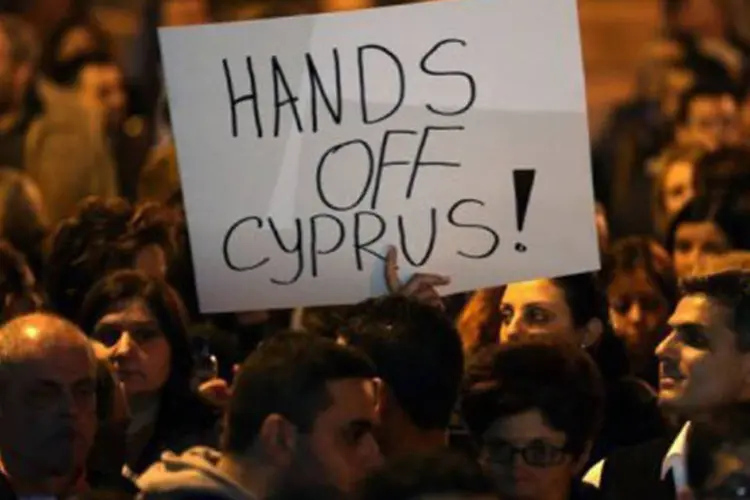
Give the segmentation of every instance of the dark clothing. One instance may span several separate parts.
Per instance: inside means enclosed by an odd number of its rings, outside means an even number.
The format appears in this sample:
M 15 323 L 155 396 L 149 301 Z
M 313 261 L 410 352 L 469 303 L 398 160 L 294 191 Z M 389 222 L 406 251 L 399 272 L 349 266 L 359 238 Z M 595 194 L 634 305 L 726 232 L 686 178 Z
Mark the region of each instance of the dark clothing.
M 591 455 L 591 465 L 606 457 L 614 451 L 620 448 L 642 444 L 664 436 L 667 429 L 666 424 L 658 407 L 656 395 L 644 382 L 634 377 L 624 377 L 606 384 L 606 397 L 604 421 L 602 428 Z
M 11 485 L 5 475 L 0 474 L 0 500 L 17 500 L 17 496 L 13 490 Z
M 573 485 L 569 499 L 570 500 L 601 500 L 602 498 L 601 492 L 596 488 L 583 482 L 578 482 Z
M 601 478 L 600 491 L 604 500 L 674 500 L 676 495 L 675 488 L 670 472 L 663 481 L 661 475 L 662 462 L 672 443 L 672 439 L 664 438 L 641 445 L 622 449 L 614 453 L 606 460 Z
M 195 446 L 202 446 L 217 447 L 220 432 L 219 425 L 220 414 L 218 410 L 203 402 L 198 396 L 190 395 L 179 401 L 171 401 L 169 405 L 162 405 L 153 435 L 135 462 L 130 468 L 134 474 L 139 475 L 152 465 L 157 462 L 165 451 L 172 451 L 176 453 L 181 453 Z

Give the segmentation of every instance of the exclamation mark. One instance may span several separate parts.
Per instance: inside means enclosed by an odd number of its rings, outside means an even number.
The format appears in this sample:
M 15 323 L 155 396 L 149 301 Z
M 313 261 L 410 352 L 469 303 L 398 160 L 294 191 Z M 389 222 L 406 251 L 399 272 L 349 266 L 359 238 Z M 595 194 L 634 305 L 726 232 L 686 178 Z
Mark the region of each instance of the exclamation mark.
M 532 190 L 535 177 L 535 170 L 531 169 L 524 169 L 522 170 L 514 170 L 513 174 L 516 203 L 517 228 L 519 233 L 523 232 L 525 224 L 526 216 Z M 517 242 L 515 246 L 516 251 L 522 253 L 527 251 L 527 247 L 522 242 Z

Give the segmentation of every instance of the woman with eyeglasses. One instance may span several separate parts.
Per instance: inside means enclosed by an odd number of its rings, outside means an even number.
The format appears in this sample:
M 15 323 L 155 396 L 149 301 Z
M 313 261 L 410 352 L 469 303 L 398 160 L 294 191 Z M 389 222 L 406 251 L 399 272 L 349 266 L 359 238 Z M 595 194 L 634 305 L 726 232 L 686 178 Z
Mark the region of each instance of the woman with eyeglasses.
M 610 316 L 615 334 L 625 343 L 633 372 L 638 377 L 647 382 L 654 388 L 658 388 L 658 362 L 655 355 L 655 349 L 668 333 L 667 321 L 675 306 L 677 295 L 677 281 L 669 255 L 657 242 L 645 237 L 629 237 L 616 242 L 606 256 L 603 274 L 609 303 Z
M 573 500 L 598 498 L 598 492 L 589 488 L 578 479 L 586 464 L 603 417 L 604 397 L 603 381 L 595 364 L 585 352 L 560 339 L 547 337 L 530 339 L 499 346 L 488 359 L 482 378 L 474 379 L 463 399 L 462 410 L 467 423 L 480 446 L 480 463 L 495 483 L 501 498 L 513 500 Z
M 164 282 L 137 271 L 125 270 L 108 275 L 90 290 L 83 305 L 79 325 L 96 343 L 101 352 L 109 358 L 126 393 L 131 413 L 131 419 L 127 433 L 127 465 L 133 476 L 137 476 L 158 459 L 161 453 L 168 450 L 178 453 L 197 445 L 215 445 L 217 416 L 214 410 L 198 398 L 191 389 L 194 361 L 187 333 L 186 313 L 178 294 Z

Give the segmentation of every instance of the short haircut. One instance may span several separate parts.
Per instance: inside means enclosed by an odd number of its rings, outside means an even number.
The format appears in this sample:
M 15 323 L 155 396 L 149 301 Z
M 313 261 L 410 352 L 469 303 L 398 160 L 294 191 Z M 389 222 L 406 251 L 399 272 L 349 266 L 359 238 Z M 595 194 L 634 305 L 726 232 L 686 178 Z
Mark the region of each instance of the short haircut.
M 514 343 L 510 343 L 499 346 L 486 358 L 486 366 L 472 382 L 464 396 L 462 409 L 467 423 L 473 434 L 479 438 L 497 421 L 529 411 L 538 410 L 548 426 L 565 434 L 567 438 L 566 449 L 577 457 L 584 452 L 587 444 L 593 441 L 602 423 L 604 403 L 604 388 L 602 378 L 594 362 L 584 350 L 567 342 L 549 337 L 533 337 Z
M 642 270 L 649 281 L 665 299 L 670 309 L 674 308 L 677 298 L 677 280 L 670 256 L 657 242 L 649 238 L 636 236 L 622 239 L 617 241 L 606 255 L 603 275 L 607 286 L 611 285 L 619 273 L 631 273 L 638 270 Z
M 493 484 L 483 473 L 477 463 L 462 455 L 442 451 L 433 454 L 409 456 L 392 461 L 369 477 L 362 485 L 362 493 L 357 497 L 361 500 L 414 500 L 426 497 L 449 498 L 465 498 L 473 496 L 495 497 Z
M 235 377 L 232 397 L 227 410 L 222 446 L 224 453 L 243 455 L 254 444 L 265 419 L 272 414 L 279 414 L 291 422 L 302 432 L 311 432 L 317 416 L 332 404 L 327 389 L 327 383 L 347 379 L 368 379 L 376 377 L 375 367 L 363 354 L 352 348 L 336 344 L 333 340 L 321 338 L 303 333 L 288 332 L 279 334 L 264 342 L 245 361 Z
M 738 100 L 738 93 L 736 88 L 729 82 L 718 82 L 707 82 L 696 84 L 681 96 L 676 115 L 676 123 L 679 125 L 685 125 L 690 118 L 690 107 L 695 100 L 701 98 L 717 98 L 725 96 L 729 96 L 736 101 Z
M 102 50 L 78 55 L 69 60 L 63 61 L 56 61 L 45 68 L 45 73 L 49 76 L 51 80 L 60 85 L 66 87 L 73 87 L 78 83 L 82 72 L 89 66 L 119 66 L 112 55 Z
M 731 196 L 736 193 L 743 194 L 750 192 L 750 150 L 736 148 L 723 148 L 707 154 L 701 158 L 696 165 L 694 183 L 696 187 L 698 196 L 705 196 L 712 199 L 719 199 Z
M 8 41 L 11 60 L 15 67 L 25 64 L 37 65 L 41 51 L 41 47 L 32 28 L 23 20 L 13 15 L 0 15 L 0 34 L 5 36 Z
M 736 336 L 736 344 L 738 349 L 743 352 L 750 352 L 750 271 L 740 270 L 728 270 L 723 272 L 701 276 L 694 276 L 684 279 L 681 284 L 681 290 L 684 296 L 697 295 L 704 295 L 718 302 L 731 310 L 731 318 L 729 326 L 734 332 Z
M 716 409 L 708 419 L 692 422 L 688 435 L 687 474 L 691 489 L 698 493 L 702 493 L 711 477 L 716 471 L 716 458 L 719 452 L 724 452 L 730 454 L 738 448 L 750 447 L 750 403 L 743 402 Z M 734 457 L 741 461 L 742 457 Z
M 404 297 L 391 296 L 365 302 L 355 307 L 345 326 L 340 330 L 340 335 L 347 343 L 364 351 L 375 363 L 379 376 L 387 385 L 402 408 L 416 427 L 423 429 L 444 429 L 448 426 L 455 407 L 463 375 L 464 361 L 462 346 L 457 330 L 442 312 L 432 307 Z
M 14 309 L 13 314 L 34 312 L 42 306 L 41 296 L 38 295 L 33 282 L 30 278 L 28 265 L 24 256 L 4 240 L 0 240 L 0 301 L 0 323 L 13 319 L 6 308 L 11 302 L 15 302 L 22 309 Z

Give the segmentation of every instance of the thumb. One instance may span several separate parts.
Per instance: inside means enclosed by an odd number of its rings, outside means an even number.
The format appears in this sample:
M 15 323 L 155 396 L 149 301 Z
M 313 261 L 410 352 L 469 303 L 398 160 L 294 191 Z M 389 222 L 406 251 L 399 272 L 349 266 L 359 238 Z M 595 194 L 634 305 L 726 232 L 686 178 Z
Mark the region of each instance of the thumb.
M 395 247 L 391 246 L 388 250 L 386 258 L 385 279 L 389 292 L 393 294 L 398 293 L 402 286 L 398 274 L 398 253 Z

